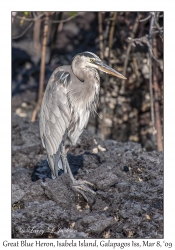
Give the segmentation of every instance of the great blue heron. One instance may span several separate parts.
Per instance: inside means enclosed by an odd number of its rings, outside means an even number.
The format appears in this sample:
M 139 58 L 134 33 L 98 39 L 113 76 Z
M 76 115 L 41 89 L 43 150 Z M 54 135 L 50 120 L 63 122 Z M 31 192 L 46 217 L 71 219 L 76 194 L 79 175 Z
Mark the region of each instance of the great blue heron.
M 84 180 L 76 180 L 72 175 L 67 158 L 67 145 L 75 145 L 79 137 L 88 123 L 90 112 L 96 111 L 96 109 L 98 102 L 100 83 L 100 78 L 97 70 L 113 75 L 122 79 L 126 79 L 123 75 L 102 62 L 98 56 L 90 52 L 84 52 L 76 55 L 73 59 L 71 65 L 59 67 L 55 69 L 50 78 L 47 86 L 45 92 L 42 103 L 40 117 L 40 134 L 43 146 L 47 152 L 48 162 L 51 169 L 53 180 L 58 176 L 58 172 L 62 169 L 66 173 L 68 173 L 72 181 L 72 187 L 77 191 L 83 195 L 86 200 L 88 200 L 86 193 L 86 191 L 94 195 L 96 193 L 87 186 L 93 184 Z

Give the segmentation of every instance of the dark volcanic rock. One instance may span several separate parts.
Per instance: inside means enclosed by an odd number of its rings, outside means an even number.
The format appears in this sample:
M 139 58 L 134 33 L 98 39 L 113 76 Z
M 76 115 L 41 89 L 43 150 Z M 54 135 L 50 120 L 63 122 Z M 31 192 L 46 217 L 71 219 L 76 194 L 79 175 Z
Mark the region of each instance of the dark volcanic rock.
M 12 229 L 14 238 L 111 238 L 163 238 L 163 154 L 157 151 L 149 152 L 145 152 L 139 144 L 131 142 L 121 143 L 112 140 L 102 141 L 96 136 L 85 131 L 82 135 L 78 144 L 70 149 L 68 159 L 73 173 L 76 179 L 86 180 L 91 182 L 95 185 L 96 191 L 95 201 L 89 206 L 82 196 L 75 193 L 71 188 L 69 176 L 66 174 L 62 174 L 55 180 L 50 179 L 50 173 L 46 162 L 41 160 L 46 159 L 45 152 L 42 148 L 38 129 L 38 123 L 27 123 L 21 118 L 14 116 L 13 119 L 12 163 L 13 161 L 12 176 Z
M 60 209 L 55 202 L 54 202 L 50 200 L 42 202 L 34 201 L 29 203 L 28 206 L 23 209 L 19 210 L 15 210 L 12 215 L 12 222 L 15 226 L 13 232 L 15 238 L 31 238 L 48 236 L 54 234 L 55 231 L 59 230 L 59 226 L 65 228 L 63 227 L 68 227 L 70 223 L 68 213 Z
M 25 194 L 23 190 L 19 187 L 20 186 L 16 184 L 12 184 L 12 206 L 15 202 L 16 203 L 21 200 L 24 196 Z
M 21 118 L 17 115 L 13 115 L 12 118 L 12 131 L 13 129 L 12 138 L 12 166 L 15 167 L 24 166 L 28 167 L 33 166 L 42 159 L 41 153 L 43 153 L 43 150 L 42 145 L 40 139 L 39 130 L 39 126 L 38 122 L 31 123 L 27 121 L 23 118 Z
M 46 182 L 42 182 L 41 184 L 44 189 L 46 196 L 50 199 L 54 201 L 61 207 L 64 209 L 68 209 L 66 208 L 69 207 L 72 209 L 76 209 L 76 207 L 75 202 L 76 202 L 74 193 L 71 191 L 69 183 L 69 177 L 65 174 L 54 180 L 48 178 Z
M 104 231 L 104 230 L 112 225 L 116 222 L 113 217 L 108 217 L 104 214 L 103 213 L 101 214 L 96 214 L 84 216 L 83 218 L 78 221 L 78 224 L 76 228 L 83 231 L 85 228 L 85 232 L 90 233 L 97 235 L 98 235 Z

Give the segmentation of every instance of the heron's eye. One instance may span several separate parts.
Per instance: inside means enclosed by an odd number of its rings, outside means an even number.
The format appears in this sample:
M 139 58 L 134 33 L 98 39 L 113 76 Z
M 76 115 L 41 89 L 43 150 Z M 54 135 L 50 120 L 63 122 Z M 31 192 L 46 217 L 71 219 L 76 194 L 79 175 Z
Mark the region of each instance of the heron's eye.
M 90 61 L 92 64 L 95 60 L 94 59 L 90 59 Z

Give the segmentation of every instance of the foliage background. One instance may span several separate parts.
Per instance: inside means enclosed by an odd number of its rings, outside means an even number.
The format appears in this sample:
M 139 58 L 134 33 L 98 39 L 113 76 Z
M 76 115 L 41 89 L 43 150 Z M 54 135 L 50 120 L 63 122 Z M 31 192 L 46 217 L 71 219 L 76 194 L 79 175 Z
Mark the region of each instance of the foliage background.
M 29 120 L 33 119 L 38 119 L 39 115 L 36 103 L 40 103 L 43 92 L 41 87 L 44 83 L 43 89 L 44 89 L 51 74 L 56 67 L 66 64 L 70 64 L 73 56 L 83 51 L 90 51 L 95 53 L 108 64 L 127 77 L 127 81 L 122 81 L 113 77 L 100 73 L 101 80 L 100 103 L 98 113 L 99 115 L 90 119 L 87 129 L 97 134 L 103 139 L 114 139 L 120 141 L 133 141 L 141 143 L 148 150 L 163 150 L 162 136 L 163 126 L 163 12 L 12 12 L 12 110 L 19 115 L 25 117 Z

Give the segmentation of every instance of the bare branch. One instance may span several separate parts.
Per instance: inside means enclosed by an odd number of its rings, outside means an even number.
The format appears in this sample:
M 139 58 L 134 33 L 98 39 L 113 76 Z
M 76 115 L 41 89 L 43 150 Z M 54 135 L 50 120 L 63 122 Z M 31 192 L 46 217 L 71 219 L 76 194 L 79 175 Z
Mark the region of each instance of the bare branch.
M 162 41 L 163 39 L 163 35 L 162 37 L 163 33 L 163 27 L 160 27 L 158 23 L 158 20 L 159 12 L 158 12 L 155 19 L 155 23 L 156 27 L 160 34 Z
M 151 36 L 155 34 L 160 33 L 160 31 L 156 30 L 158 31 L 153 31 L 151 34 Z M 161 27 L 161 31 L 162 29 L 161 33 L 163 33 L 163 27 Z
M 149 41 L 147 36 L 146 35 L 140 38 L 133 39 L 129 37 L 128 36 L 128 40 L 132 45 L 133 46 L 135 47 L 136 45 L 134 44 L 140 44 L 138 45 L 143 46 L 143 44 L 146 44 L 148 47 L 150 53 L 152 57 L 155 61 L 159 63 L 158 59 L 154 56 L 152 47 Z
M 103 35 L 102 20 L 102 13 L 100 12 L 98 12 L 98 22 L 99 36 L 99 43 L 100 53 L 100 57 L 103 61 L 104 59 L 104 50 L 103 39 Z
M 19 19 L 21 19 L 25 21 L 30 21 L 31 22 L 20 35 L 18 35 L 11 38 L 13 39 L 17 39 L 23 36 L 32 25 L 33 25 L 34 21 L 36 21 L 42 17 L 42 16 L 46 14 L 44 13 L 46 12 L 42 13 L 38 16 L 37 17 L 35 13 L 35 18 L 31 18 L 21 17 L 17 15 L 15 17 Z
M 69 21 L 75 18 L 76 17 L 84 14 L 84 12 L 80 12 L 76 14 L 75 15 L 70 17 L 66 19 L 55 21 L 57 20 L 49 20 L 49 22 L 56 23 L 64 23 Z
M 111 26 L 109 37 L 109 53 L 108 58 L 110 63 L 110 54 L 112 46 L 114 32 L 115 24 L 117 16 L 117 12 L 114 12 Z
M 152 128 L 155 129 L 155 124 L 154 109 L 154 100 L 153 93 L 152 78 L 152 65 L 151 52 L 149 49 L 149 70 L 150 68 L 149 73 L 149 80 L 150 96 L 151 112 L 151 118 Z M 152 32 L 152 28 L 154 21 L 154 17 L 153 15 L 150 22 L 149 35 L 149 43 L 152 48 L 151 43 L 152 45 L 152 39 L 150 35 Z
M 35 19 L 36 17 L 37 19 L 37 16 L 34 10 L 32 13 Z
M 17 12 L 12 12 L 12 25 L 14 21 L 14 20 L 16 16 Z
M 155 118 L 157 134 L 157 150 L 159 151 L 163 151 L 162 133 L 161 120 L 160 116 L 160 112 L 159 97 L 158 98 L 159 94 L 157 93 L 159 93 L 158 76 L 158 68 L 156 64 L 154 62 L 153 66 L 154 68 L 153 75 L 153 80 L 155 103 L 154 102 L 155 112 Z M 155 36 L 153 39 L 153 47 L 154 53 L 157 57 L 157 42 Z
M 150 19 L 152 15 L 150 14 L 149 16 L 143 19 L 139 20 L 139 22 L 143 22 L 149 20 Z
M 41 29 L 41 20 L 39 19 L 34 22 L 33 35 L 33 39 L 35 51 L 35 53 L 41 53 L 41 48 L 40 35 L 41 31 L 40 33 Z
M 39 86 L 38 101 L 33 112 L 31 121 L 34 122 L 36 119 L 37 114 L 39 109 L 41 105 L 43 95 L 44 85 L 45 69 L 45 65 L 46 49 L 48 33 L 48 27 L 49 27 L 48 23 L 48 19 L 49 17 L 47 13 L 46 14 L 46 18 L 44 28 L 43 35 L 42 52 L 41 60 L 40 71 L 40 81 Z
M 102 95 L 104 99 L 102 107 L 102 118 L 103 122 L 106 116 L 106 98 L 107 88 L 107 84 L 105 83 L 108 83 L 109 76 L 107 73 L 105 76 L 105 82 L 104 80 L 105 84 L 103 85 L 104 89 L 104 93 L 100 96 L 102 97 Z M 107 43 L 110 26 L 111 20 L 113 19 L 111 19 L 113 15 L 113 12 L 110 12 L 110 15 L 108 19 L 107 18 L 107 23 L 105 32 L 104 37 L 105 35 L 105 46 L 110 46 Z M 104 135 L 106 134 L 104 132 L 106 128 L 105 125 L 105 123 L 101 123 L 101 131 L 103 131 L 102 135 L 102 139 L 105 139 Z M 108 54 L 108 61 L 109 59 L 109 52 Z M 101 90 L 102 92 L 102 89 Z
M 28 18 L 24 17 L 26 18 L 24 19 L 25 18 L 17 15 L 16 14 L 16 18 L 21 19 L 23 19 L 26 21 L 30 21 L 31 22 L 32 21 L 33 22 L 39 19 L 47 13 L 45 12 L 41 13 L 38 17 L 37 15 L 35 18 Z
M 150 86 L 151 104 L 151 110 L 152 124 L 154 129 L 156 124 L 157 136 L 157 147 L 158 151 L 163 151 L 162 134 L 161 124 L 160 115 L 160 110 L 158 96 L 159 89 L 157 76 L 158 74 L 158 68 L 154 61 L 153 68 L 154 69 L 152 72 L 152 68 L 151 51 L 150 52 Z M 155 23 L 156 16 L 155 13 L 152 16 L 150 23 L 150 28 L 149 32 L 150 36 L 149 38 L 149 42 L 152 48 L 152 43 L 153 45 L 153 50 L 156 57 L 158 56 L 157 53 L 157 44 L 155 36 L 154 36 L 152 40 L 151 34 L 152 32 L 153 26 Z M 154 87 L 154 102 L 153 100 L 153 91 L 152 87 Z M 155 120 L 154 117 L 154 111 L 155 113 Z M 152 82 L 152 77 L 153 79 L 153 85 Z M 154 106 L 153 104 L 154 103 Z
M 129 44 L 127 48 L 125 61 L 124 64 L 123 71 L 122 73 L 125 77 L 126 75 L 126 71 L 129 59 L 129 56 L 131 49 L 132 44 Z M 131 35 L 131 39 L 133 39 L 138 28 L 139 24 L 140 14 L 139 14 L 136 19 L 135 22 Z M 124 93 L 125 89 L 125 80 L 122 80 L 122 85 L 120 91 L 122 93 Z
M 67 19 L 61 20 L 55 21 L 57 20 L 48 20 L 48 22 L 55 23 L 63 23 L 67 22 L 80 15 L 84 14 L 84 12 L 80 12 L 78 13 L 73 16 L 67 18 Z M 26 21 L 33 21 L 33 22 L 37 20 L 46 14 L 46 12 L 43 12 L 43 13 L 38 16 L 37 16 L 33 18 L 25 18 L 25 22 Z M 23 17 L 16 15 L 16 18 L 20 19 L 24 19 L 24 17 Z M 40 21 L 42 21 L 46 20 L 46 18 L 44 18 Z
M 17 39 L 23 36 L 27 31 L 31 26 L 32 28 L 33 22 L 31 22 L 20 35 L 18 35 L 11 38 L 13 39 Z

